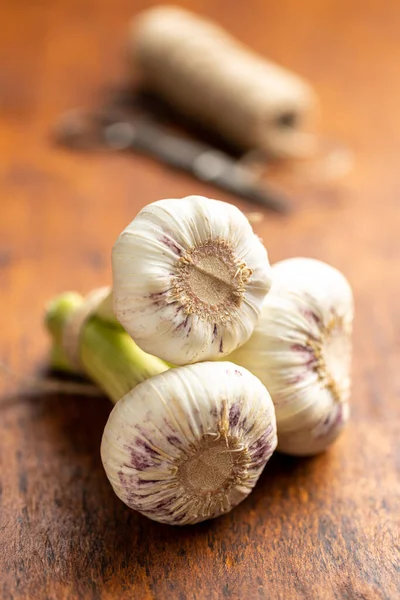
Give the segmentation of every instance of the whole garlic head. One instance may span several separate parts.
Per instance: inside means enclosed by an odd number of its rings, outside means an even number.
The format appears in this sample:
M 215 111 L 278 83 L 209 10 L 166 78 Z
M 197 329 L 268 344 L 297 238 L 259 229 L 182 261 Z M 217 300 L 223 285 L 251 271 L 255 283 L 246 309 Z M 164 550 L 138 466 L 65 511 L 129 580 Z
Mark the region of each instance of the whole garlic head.
M 156 521 L 179 525 L 190 524 L 216 517 L 232 509 L 250 493 L 277 444 L 274 408 L 268 392 L 259 380 L 245 369 L 228 362 L 206 362 L 169 370 L 140 384 L 117 403 L 110 415 L 103 434 L 101 453 L 104 468 L 117 496 L 130 507 Z
M 292 258 L 273 265 L 273 286 L 263 305 L 261 318 L 250 340 L 230 356 L 230 360 L 247 368 L 260 378 L 270 392 L 275 407 L 280 451 L 295 455 L 312 455 L 324 450 L 339 435 L 349 416 L 348 400 L 350 393 L 351 343 L 352 324 L 354 311 L 352 291 L 345 277 L 336 269 L 320 261 L 304 258 Z
M 247 341 L 253 331 L 261 310 L 262 302 L 271 285 L 271 271 L 266 250 L 241 211 L 232 205 L 198 196 L 192 196 L 182 199 L 160 200 L 145 207 L 121 234 L 115 244 L 112 252 L 114 309 L 116 317 L 138 345 L 145 351 L 177 365 L 223 357 Z

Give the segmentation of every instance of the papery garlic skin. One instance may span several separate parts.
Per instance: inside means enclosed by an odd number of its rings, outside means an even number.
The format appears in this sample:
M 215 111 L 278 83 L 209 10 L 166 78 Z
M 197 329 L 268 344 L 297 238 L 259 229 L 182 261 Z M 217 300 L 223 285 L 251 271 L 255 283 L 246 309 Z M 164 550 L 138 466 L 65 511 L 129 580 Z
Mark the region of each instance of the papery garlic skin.
M 226 513 L 243 500 L 251 491 L 277 444 L 274 408 L 269 393 L 259 380 L 245 369 L 228 362 L 205 362 L 170 370 L 141 383 L 116 404 L 105 427 L 101 447 L 101 456 L 106 473 L 118 497 L 130 507 L 159 522 L 180 525 L 195 523 Z
M 354 310 L 352 290 L 347 280 L 337 269 L 317 260 L 305 258 L 292 258 L 273 265 L 273 285 L 263 304 L 261 318 L 250 340 L 230 356 L 230 360 L 247 368 L 260 378 L 270 392 L 275 407 L 279 441 L 278 450 L 293 455 L 312 455 L 324 450 L 337 438 L 349 417 L 349 409 L 351 357 L 351 339 Z
M 252 333 L 259 316 L 263 300 L 271 285 L 271 271 L 266 250 L 241 211 L 233 205 L 199 196 L 191 196 L 186 198 L 161 200 L 146 206 L 120 235 L 114 246 L 112 255 L 113 277 L 114 311 L 118 320 L 142 349 L 174 364 L 179 365 L 223 357 L 247 341 Z

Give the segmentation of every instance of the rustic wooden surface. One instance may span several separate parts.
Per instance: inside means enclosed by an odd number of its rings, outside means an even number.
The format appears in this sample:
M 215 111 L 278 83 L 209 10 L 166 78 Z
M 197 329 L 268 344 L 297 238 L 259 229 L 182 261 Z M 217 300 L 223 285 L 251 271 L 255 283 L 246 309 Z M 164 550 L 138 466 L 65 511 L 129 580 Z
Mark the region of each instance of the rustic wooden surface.
M 182 3 L 217 19 L 245 42 L 312 80 L 322 100 L 322 129 L 349 143 L 357 155 L 356 169 L 340 186 L 294 186 L 299 211 L 285 219 L 268 214 L 255 228 L 263 236 L 273 261 L 293 255 L 310 255 L 330 262 L 345 272 L 354 287 L 357 307 L 352 421 L 342 439 L 327 453 L 309 461 L 274 456 L 251 497 L 232 513 L 213 522 L 179 529 L 158 525 L 130 511 L 114 496 L 104 474 L 99 457 L 99 441 L 111 405 L 105 400 L 30 394 L 3 381 L 0 420 L 0 598 L 5 599 L 222 599 L 394 599 L 400 597 L 399 552 L 400 248 L 400 165 L 399 3 L 302 0 L 232 2 L 228 0 L 195 0 Z M 21 374 L 38 374 L 46 367 L 48 342 L 40 324 L 43 305 L 50 296 L 69 288 L 85 291 L 110 280 L 110 248 L 116 236 L 143 204 L 164 196 L 180 196 L 195 192 L 213 195 L 214 190 L 143 158 L 97 153 L 83 156 L 56 149 L 47 134 L 59 112 L 77 104 L 94 105 L 103 86 L 124 81 L 123 42 L 129 16 L 150 4 L 144 0 L 44 0 L 40 2 L 2 1 L 0 44 L 0 193 L 1 360 Z

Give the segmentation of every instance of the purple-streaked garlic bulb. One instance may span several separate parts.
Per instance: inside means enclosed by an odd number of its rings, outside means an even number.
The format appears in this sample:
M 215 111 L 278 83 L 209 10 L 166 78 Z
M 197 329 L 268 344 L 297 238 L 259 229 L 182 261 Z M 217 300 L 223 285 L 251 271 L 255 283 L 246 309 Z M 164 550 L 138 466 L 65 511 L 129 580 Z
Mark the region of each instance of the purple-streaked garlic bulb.
M 105 427 L 101 447 L 101 456 L 106 473 L 118 497 L 130 507 L 156 521 L 178 525 L 192 524 L 226 513 L 241 502 L 251 491 L 277 444 L 274 407 L 268 391 L 258 379 L 245 369 L 228 362 L 205 362 L 170 370 L 141 383 L 116 404 Z
M 267 252 L 243 213 L 233 205 L 199 196 L 190 196 L 186 198 L 160 200 L 143 208 L 136 217 L 120 235 L 114 246 L 112 255 L 114 310 L 116 317 L 138 345 L 146 352 L 157 356 L 173 364 L 180 365 L 224 357 L 247 341 L 252 333 L 259 317 L 263 300 L 271 285 L 271 272 Z
M 277 450 L 294 455 L 313 455 L 326 449 L 338 436 L 347 422 L 349 415 L 350 376 L 352 347 L 351 342 L 352 326 L 354 311 L 352 290 L 347 280 L 337 269 L 317 260 L 305 258 L 293 258 L 278 263 L 272 266 L 273 285 L 263 304 L 261 318 L 250 340 L 230 356 L 229 360 L 248 368 L 265 384 L 271 395 L 275 407 L 279 442 Z

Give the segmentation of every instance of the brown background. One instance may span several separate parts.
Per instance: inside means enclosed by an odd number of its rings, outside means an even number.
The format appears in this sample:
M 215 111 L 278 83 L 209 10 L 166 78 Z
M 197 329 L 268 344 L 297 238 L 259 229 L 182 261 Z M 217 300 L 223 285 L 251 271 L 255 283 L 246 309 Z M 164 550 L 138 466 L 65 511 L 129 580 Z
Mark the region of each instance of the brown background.
M 293 255 L 307 255 L 326 260 L 343 270 L 354 286 L 357 307 L 352 421 L 342 438 L 327 454 L 306 461 L 274 456 L 252 495 L 232 513 L 213 522 L 180 529 L 158 525 L 130 511 L 114 496 L 103 472 L 98 452 L 101 433 L 111 406 L 105 399 L 17 394 L 13 400 L 7 399 L 13 387 L 5 383 L 0 418 L 0 597 L 47 599 L 81 598 L 188 599 L 392 599 L 400 597 L 399 540 L 400 253 L 400 40 L 400 2 L 394 1 L 246 0 L 195 0 L 181 4 L 213 17 L 254 48 L 309 78 L 319 93 L 323 106 L 322 129 L 347 142 L 357 154 L 356 168 L 341 186 L 296 187 L 298 211 L 287 219 L 268 214 L 256 228 L 265 241 L 272 261 Z M 142 157 L 101 154 L 82 156 L 52 147 L 47 133 L 59 112 L 75 105 L 95 105 L 102 87 L 124 81 L 123 43 L 129 17 L 151 3 L 119 0 L 3 0 L 1 4 L 0 67 L 1 134 L 0 139 L 0 239 L 1 317 L 0 358 L 19 373 L 39 373 L 46 365 L 48 342 L 40 324 L 43 305 L 55 293 L 71 288 L 83 291 L 110 281 L 110 245 L 143 204 L 163 196 L 181 196 L 196 192 L 213 195 L 215 190 Z

